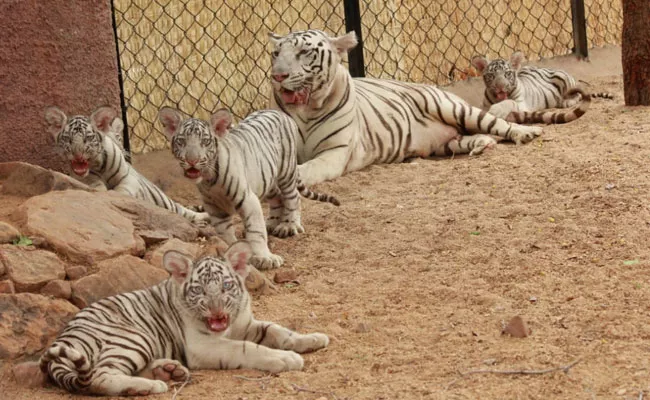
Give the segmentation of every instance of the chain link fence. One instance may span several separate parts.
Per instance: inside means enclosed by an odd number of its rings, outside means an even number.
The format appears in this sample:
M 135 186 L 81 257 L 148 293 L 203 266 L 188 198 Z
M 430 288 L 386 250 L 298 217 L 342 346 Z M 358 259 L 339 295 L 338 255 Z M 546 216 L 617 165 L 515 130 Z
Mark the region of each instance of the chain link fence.
M 445 84 L 476 74 L 469 65 L 472 56 L 508 57 L 516 50 L 522 51 L 531 59 L 569 54 L 574 46 L 570 0 L 293 0 L 113 0 L 113 5 L 131 152 L 138 153 L 165 148 L 168 144 L 157 121 L 158 110 L 164 106 L 172 106 L 191 116 L 206 118 L 218 107 L 229 107 L 237 119 L 266 106 L 271 89 L 268 77 L 270 66 L 268 32 L 281 34 L 312 28 L 321 29 L 333 35 L 345 34 L 345 2 L 358 1 L 362 37 L 366 76 L 436 84 Z M 585 0 L 589 47 L 620 43 L 622 22 L 621 3 L 604 0 Z

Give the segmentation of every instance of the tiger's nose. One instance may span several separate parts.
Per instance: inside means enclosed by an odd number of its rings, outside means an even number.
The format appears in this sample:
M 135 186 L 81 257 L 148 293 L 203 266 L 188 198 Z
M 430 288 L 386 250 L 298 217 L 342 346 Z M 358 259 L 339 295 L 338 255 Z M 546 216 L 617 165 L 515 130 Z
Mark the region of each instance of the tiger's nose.
M 194 166 L 199 162 L 199 159 L 188 159 L 186 160 L 189 165 Z
M 283 74 L 273 74 L 272 76 L 275 81 L 280 82 L 284 81 L 289 75 L 290 74 L 285 73 Z

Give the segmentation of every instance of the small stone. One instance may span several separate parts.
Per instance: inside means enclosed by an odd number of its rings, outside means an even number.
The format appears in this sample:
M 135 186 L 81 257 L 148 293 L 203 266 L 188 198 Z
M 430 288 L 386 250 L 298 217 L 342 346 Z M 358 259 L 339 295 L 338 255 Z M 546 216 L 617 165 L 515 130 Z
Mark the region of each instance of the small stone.
M 12 243 L 15 239 L 19 237 L 20 234 L 18 230 L 11 225 L 7 223 L 0 221 L 0 244 L 5 244 Z
M 277 291 L 277 288 L 275 286 L 265 275 L 255 268 L 249 265 L 249 273 L 245 280 L 245 285 L 248 291 L 253 294 L 269 294 Z
M 536 304 L 538 300 L 537 297 L 533 296 L 529 298 L 529 301 L 534 304 L 535 302 Z
M 524 338 L 530 335 L 531 331 L 527 326 L 527 325 L 521 316 L 516 316 L 511 319 L 503 330 L 502 334 L 508 334 L 513 337 L 518 338 Z
M 606 191 L 607 190 L 611 190 L 615 188 L 616 186 L 616 185 L 611 183 L 607 183 L 605 186 Z
M 483 364 L 490 366 L 495 365 L 497 363 L 497 359 L 491 358 L 492 359 L 487 359 L 483 360 Z
M 279 284 L 284 283 L 292 282 L 293 283 L 300 284 L 297 280 L 298 272 L 292 269 L 284 269 L 286 270 L 281 270 L 276 272 L 273 279 L 274 282 Z
M 56 297 L 54 298 L 69 299 L 71 296 L 71 285 L 69 281 L 59 280 L 54 280 L 47 283 L 41 290 L 41 295 Z
M 25 362 L 15 365 L 12 369 L 13 375 L 15 380 L 20 386 L 28 388 L 35 388 L 44 387 L 47 380 L 47 375 L 40 370 L 39 361 L 28 361 L 30 362 Z
M 361 322 L 357 324 L 358 325 L 354 328 L 354 332 L 359 333 L 365 333 L 370 331 L 370 327 L 367 323 L 363 322 Z
M 198 256 L 201 257 L 210 255 L 215 256 L 223 256 L 229 247 L 222 239 L 217 236 L 211 236 L 202 244 L 202 248 Z
M 2 280 L 4 281 L 0 281 L 0 293 L 5 294 L 13 294 L 15 293 L 15 289 L 14 284 L 11 280 Z
M 617 395 L 623 396 L 622 395 L 626 394 L 627 390 L 624 388 L 617 390 Z
M 66 275 L 69 280 L 76 280 L 86 275 L 88 271 L 86 267 L 81 265 L 73 265 L 65 267 Z

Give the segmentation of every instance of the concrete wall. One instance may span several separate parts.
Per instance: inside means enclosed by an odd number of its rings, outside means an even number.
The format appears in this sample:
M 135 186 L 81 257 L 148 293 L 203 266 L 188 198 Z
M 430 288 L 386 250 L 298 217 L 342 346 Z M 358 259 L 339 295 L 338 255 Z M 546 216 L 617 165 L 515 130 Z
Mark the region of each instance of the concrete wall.
M 116 50 L 112 24 L 110 0 L 0 0 L 0 13 L 2 20 L 0 27 L 0 113 L 0 162 L 11 161 L 24 161 L 50 168 L 60 168 L 62 163 L 51 147 L 44 123 L 43 112 L 46 106 L 55 105 L 61 108 L 68 114 L 89 114 L 97 106 L 107 104 L 120 109 L 119 87 Z

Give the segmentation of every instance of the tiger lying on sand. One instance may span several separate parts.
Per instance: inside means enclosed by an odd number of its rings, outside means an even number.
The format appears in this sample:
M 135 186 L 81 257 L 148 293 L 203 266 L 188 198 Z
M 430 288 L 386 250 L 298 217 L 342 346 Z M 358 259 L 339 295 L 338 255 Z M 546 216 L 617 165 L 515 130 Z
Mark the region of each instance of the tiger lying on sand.
M 237 242 L 228 249 L 223 258 L 208 256 L 194 261 L 177 251 L 167 251 L 163 257 L 163 265 L 171 274 L 170 278 L 150 288 L 105 298 L 96 302 L 79 312 L 42 356 L 40 362 L 41 370 L 49 375 L 56 384 L 69 391 L 105 395 L 144 395 L 167 392 L 167 381 L 185 381 L 189 376 L 189 369 L 228 369 L 251 368 L 275 373 L 303 369 L 303 358 L 298 354 L 325 348 L 329 342 L 327 335 L 316 333 L 303 335 L 289 330 L 275 323 L 256 320 L 251 313 L 251 299 L 244 285 L 251 248 L 246 242 Z

